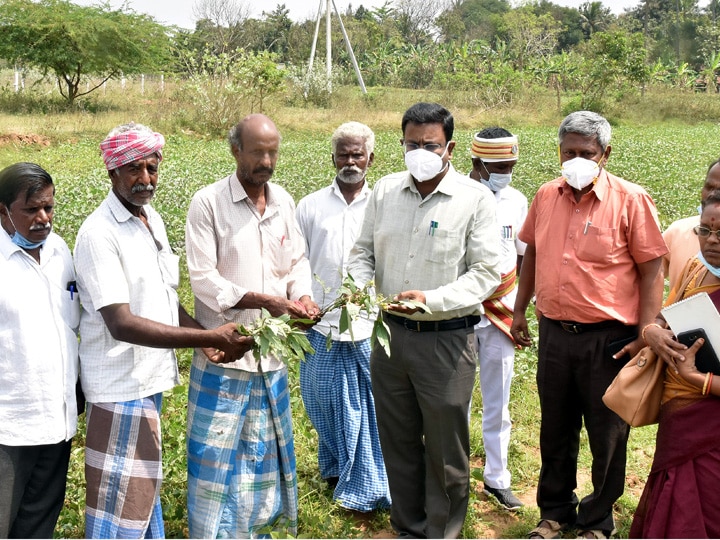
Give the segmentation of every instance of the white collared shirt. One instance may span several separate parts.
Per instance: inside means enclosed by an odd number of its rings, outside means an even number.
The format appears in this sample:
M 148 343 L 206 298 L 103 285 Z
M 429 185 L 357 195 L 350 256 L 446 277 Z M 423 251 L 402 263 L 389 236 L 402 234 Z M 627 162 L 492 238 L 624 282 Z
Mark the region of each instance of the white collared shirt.
M 262 217 L 248 197 L 237 176 L 233 174 L 199 190 L 192 198 L 186 222 L 186 237 L 187 261 L 191 285 L 195 296 L 195 317 L 205 328 L 214 328 L 231 321 L 249 326 L 261 315 L 260 309 L 240 309 L 233 307 L 249 292 L 278 296 L 293 300 L 312 295 L 310 266 L 304 253 L 305 243 L 295 217 L 295 205 L 291 196 L 280 186 L 271 182 L 266 183 L 266 207 Z M 256 372 L 259 366 L 250 351 L 241 358 L 231 363 L 222 364 L 224 368 Z M 266 357 L 261 360 L 262 371 L 270 371 L 282 369 L 282 360 L 274 357 Z M 203 361 L 202 355 L 195 355 Z
M 40 263 L 22 249 L 14 244 L 4 230 L 0 228 L 0 272 L 5 286 L 0 297 L 0 444 L 11 446 L 28 446 L 52 444 L 68 440 L 76 433 L 77 415 L 75 391 L 78 372 L 78 347 L 77 332 L 80 310 L 78 294 L 68 291 L 68 285 L 75 280 L 72 259 L 68 246 L 57 234 L 51 233 L 40 251 Z
M 306 196 L 298 203 L 296 215 L 306 243 L 306 252 L 313 274 L 321 278 L 322 284 L 313 275 L 312 289 L 314 298 L 320 307 L 324 308 L 335 300 L 343 278 L 347 273 L 347 263 L 350 250 L 359 234 L 370 190 L 366 183 L 355 199 L 348 205 L 335 178 L 331 185 Z M 335 310 L 328 313 L 313 328 L 325 335 L 332 332 L 332 339 L 342 341 L 359 340 L 370 338 L 372 331 L 373 319 L 359 317 L 352 325 L 352 339 L 348 331 L 339 335 L 340 310 Z
M 406 171 L 385 176 L 375 185 L 368 202 L 360 235 L 351 251 L 348 270 L 361 285 L 374 277 L 377 290 L 387 298 L 408 290 L 422 290 L 432 314 L 416 312 L 409 317 L 415 320 L 441 320 L 482 313 L 482 303 L 500 284 L 499 257 L 500 249 L 497 231 L 496 203 L 492 193 L 488 188 L 460 174 L 450 165 L 449 170 L 432 193 L 423 198 L 418 191 L 410 174 Z
M 511 186 L 506 187 L 494 193 L 497 204 L 497 217 L 501 243 L 500 262 L 499 269 L 503 275 L 509 272 L 517 265 L 517 256 L 523 256 L 527 245 L 516 237 L 522 227 L 528 212 L 528 200 L 521 192 Z M 517 287 L 514 287 L 509 293 L 502 297 L 501 301 L 507 306 L 513 307 L 517 293 Z M 483 327 L 491 324 L 484 314 L 478 326 Z
M 99 309 L 112 304 L 129 304 L 130 310 L 134 315 L 177 327 L 179 304 L 176 290 L 179 279 L 179 258 L 171 252 L 163 221 L 157 212 L 148 204 L 143 207 L 151 232 L 140 219 L 132 215 L 111 190 L 108 196 L 81 226 L 77 237 L 74 254 L 82 309 L 80 329 L 81 338 L 80 353 L 82 386 L 87 400 L 92 403 L 128 401 L 153 395 L 171 388 L 180 382 L 174 350 L 141 346 L 115 340 L 107 329 Z

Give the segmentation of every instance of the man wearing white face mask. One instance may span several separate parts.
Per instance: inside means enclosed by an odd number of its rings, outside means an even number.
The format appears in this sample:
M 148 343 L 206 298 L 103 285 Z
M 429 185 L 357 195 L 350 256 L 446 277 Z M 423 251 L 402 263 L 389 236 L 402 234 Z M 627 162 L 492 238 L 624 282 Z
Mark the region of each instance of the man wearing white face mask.
M 577 527 L 580 538 L 605 538 L 614 533 L 613 504 L 624 493 L 626 450 L 629 426 L 602 403 L 603 394 L 621 367 L 645 345 L 641 330 L 653 322 L 661 304 L 663 289 L 661 262 L 667 248 L 663 240 L 654 203 L 643 188 L 612 175 L 604 169 L 610 154 L 610 124 L 601 116 L 586 110 L 569 114 L 561 124 L 558 133 L 562 176 L 541 186 L 533 200 L 519 238 L 527 243 L 510 332 L 518 344 L 531 345 L 525 313 L 534 291 L 539 319 L 539 340 L 537 382 L 541 408 L 540 450 L 542 463 L 537 494 L 541 520 L 529 538 L 556 538 L 569 526 Z M 575 493 L 578 451 L 583 421 L 586 428 L 593 458 L 592 469 L 593 492 L 579 501 Z
M 391 524 L 401 537 L 454 538 L 461 533 L 469 498 L 469 443 L 468 410 L 475 378 L 476 362 L 473 326 L 479 322 L 483 302 L 499 285 L 499 241 L 493 193 L 476 182 L 456 172 L 450 164 L 453 148 L 454 119 L 448 110 L 438 104 L 418 103 L 406 111 L 402 119 L 403 143 L 408 170 L 379 179 L 368 201 L 360 235 L 351 251 L 348 272 L 362 285 L 374 277 L 378 293 L 395 300 L 416 300 L 426 304 L 430 312 L 397 303 L 381 314 L 390 329 L 390 355 L 377 345 L 372 349 L 370 367 L 380 440 L 392 498 Z
M 483 445 L 485 450 L 484 491 L 487 495 L 495 497 L 500 504 L 511 511 L 520 508 L 523 504 L 510 489 L 511 476 L 507 464 L 511 425 L 509 409 L 510 387 L 513 374 L 515 344 L 510 334 L 511 316 L 516 294 L 516 275 L 520 268 L 526 245 L 516 238 L 528 212 L 528 201 L 524 195 L 509 185 L 512 179 L 512 171 L 518 159 L 518 139 L 505 129 L 495 127 L 485 129 L 476 134 L 472 142 L 471 151 L 473 168 L 468 176 L 489 188 L 494 193 L 497 204 L 498 229 L 501 241 L 501 284 L 483 304 L 485 312 L 475 329 L 481 390 L 483 399 L 482 414 Z

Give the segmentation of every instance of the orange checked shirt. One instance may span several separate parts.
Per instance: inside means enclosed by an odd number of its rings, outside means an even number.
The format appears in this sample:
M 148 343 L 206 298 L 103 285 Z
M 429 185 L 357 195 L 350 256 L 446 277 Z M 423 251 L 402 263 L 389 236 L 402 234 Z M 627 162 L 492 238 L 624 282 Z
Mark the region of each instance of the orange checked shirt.
M 572 189 L 563 178 L 558 178 L 541 186 L 532 202 L 519 239 L 536 248 L 535 291 L 538 310 L 547 318 L 588 323 L 615 320 L 631 325 L 637 324 L 639 315 L 639 293 L 640 273 L 637 265 L 663 256 L 668 251 L 662 236 L 654 203 L 643 188 L 603 171 L 592 189 L 576 203 Z

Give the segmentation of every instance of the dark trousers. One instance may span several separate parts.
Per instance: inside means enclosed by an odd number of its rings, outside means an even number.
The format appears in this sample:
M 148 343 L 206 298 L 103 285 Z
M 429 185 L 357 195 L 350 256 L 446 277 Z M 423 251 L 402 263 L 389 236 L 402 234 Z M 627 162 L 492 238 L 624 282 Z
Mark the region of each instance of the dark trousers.
M 0 445 L 0 538 L 51 538 L 64 501 L 68 466 L 71 446 L 71 441 L 48 445 L 28 446 L 10 446 Z
M 623 494 L 625 482 L 626 448 L 630 427 L 602 403 L 602 395 L 628 358 L 615 361 L 605 349 L 610 342 L 636 334 L 636 328 L 621 326 L 578 334 L 569 333 L 548 319 L 540 318 L 537 382 L 541 408 L 541 423 L 540 446 L 542 463 L 537 493 L 537 502 L 543 519 L 550 519 L 563 523 L 576 524 L 579 529 L 598 529 L 610 531 L 614 528 L 612 509 L 614 503 Z M 593 491 L 579 502 L 575 494 L 580 432 L 584 419 L 592 456 L 591 472 Z
M 377 344 L 371 353 L 371 374 L 379 434 L 392 499 L 391 524 L 401 537 L 432 538 L 456 538 L 462 530 L 469 498 L 469 444 L 468 411 L 475 378 L 476 366 L 473 328 L 434 332 L 413 332 L 394 322 L 388 321 L 391 332 L 390 358 Z

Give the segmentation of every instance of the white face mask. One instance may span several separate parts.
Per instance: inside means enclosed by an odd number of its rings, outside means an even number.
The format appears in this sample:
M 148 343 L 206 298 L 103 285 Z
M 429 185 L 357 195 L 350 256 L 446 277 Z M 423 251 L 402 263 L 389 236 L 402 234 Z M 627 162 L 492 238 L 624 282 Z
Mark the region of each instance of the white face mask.
M 503 174 L 499 173 L 489 173 L 489 179 L 486 180 L 481 178 L 481 182 L 488 187 L 491 191 L 496 192 L 501 190 L 506 187 L 511 183 L 512 177 L 512 173 Z
M 581 190 L 595 181 L 600 173 L 600 165 L 594 161 L 579 157 L 577 157 L 562 163 L 562 175 L 566 180 L 569 185 L 577 190 Z
M 419 148 L 405 153 L 405 162 L 408 169 L 413 178 L 419 182 L 424 182 L 433 179 L 443 171 L 447 165 L 443 163 L 443 158 L 447 151 L 447 144 L 445 150 L 441 156 L 422 148 Z
M 512 173 L 504 173 L 506 174 L 490 172 L 483 161 L 481 161 L 482 165 L 489 177 L 487 180 L 480 177 L 480 182 L 494 192 L 499 191 L 508 186 L 512 180 Z

